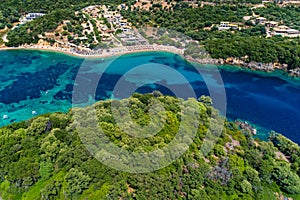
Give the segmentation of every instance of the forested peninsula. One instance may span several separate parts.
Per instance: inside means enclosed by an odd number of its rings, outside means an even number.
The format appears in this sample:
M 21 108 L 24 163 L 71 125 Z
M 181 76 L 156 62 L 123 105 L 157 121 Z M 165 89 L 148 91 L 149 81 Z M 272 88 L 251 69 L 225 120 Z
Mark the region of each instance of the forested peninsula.
M 175 97 L 149 94 L 135 94 L 131 97 L 120 101 L 129 103 L 131 116 L 136 123 L 142 126 L 149 124 L 149 104 L 154 100 L 159 101 L 166 111 L 166 116 L 163 129 L 154 136 L 148 138 L 132 137 L 122 131 L 117 125 L 111 110 L 112 100 L 101 101 L 92 106 L 70 110 L 68 113 L 57 113 L 45 114 L 26 121 L 16 123 L 0 128 L 0 141 L 1 145 L 0 158 L 1 165 L 0 170 L 0 196 L 4 199 L 128 199 L 274 199 L 286 197 L 300 199 L 300 150 L 299 146 L 281 135 L 276 133 L 271 133 L 268 141 L 261 141 L 253 138 L 249 132 L 240 130 L 236 124 L 226 120 L 212 107 L 210 98 L 206 97 L 184 100 Z M 180 106 L 183 102 L 199 110 L 199 124 L 196 136 L 186 152 L 178 159 L 168 166 L 157 171 L 146 173 L 129 173 L 118 171 L 104 165 L 92 156 L 83 144 L 79 136 L 73 116 L 75 111 L 84 113 L 85 120 L 89 121 L 91 110 L 95 109 L 99 125 L 113 144 L 130 152 L 141 151 L 152 151 L 164 147 L 173 140 L 179 128 L 181 112 Z M 215 126 L 209 126 L 212 124 L 225 126 L 209 154 L 203 155 L 201 148 L 207 138 L 214 137 Z M 89 135 L 87 130 L 84 134 Z

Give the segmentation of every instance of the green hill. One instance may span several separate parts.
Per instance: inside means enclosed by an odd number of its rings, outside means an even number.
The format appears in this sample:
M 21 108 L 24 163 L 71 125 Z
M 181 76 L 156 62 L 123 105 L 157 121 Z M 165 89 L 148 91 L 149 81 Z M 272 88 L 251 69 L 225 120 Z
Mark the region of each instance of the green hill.
M 281 195 L 300 200 L 300 180 L 299 176 L 300 152 L 299 146 L 279 134 L 272 134 L 269 142 L 254 140 L 249 133 L 243 132 L 233 123 L 226 121 L 210 104 L 209 99 L 205 98 L 184 100 L 173 97 L 148 94 L 144 95 L 134 94 L 131 98 L 120 101 L 129 103 L 131 118 L 142 127 L 150 123 L 149 104 L 154 101 L 159 101 L 165 110 L 165 115 L 161 118 L 164 126 L 154 137 L 134 137 L 127 134 L 118 126 L 112 114 L 111 101 L 103 101 L 86 108 L 77 108 L 65 114 L 61 113 L 46 114 L 24 122 L 16 123 L 0 129 L 0 196 L 5 199 L 138 199 L 276 199 Z M 198 124 L 188 123 L 184 124 L 184 131 L 197 126 L 197 133 L 188 149 L 182 156 L 166 167 L 149 173 L 131 173 L 119 171 L 106 166 L 93 157 L 82 142 L 81 137 L 89 138 L 94 132 L 86 126 L 83 132 L 78 133 L 78 121 L 73 119 L 76 114 L 81 113 L 87 124 L 93 118 L 92 114 L 94 110 L 98 119 L 97 123 L 112 143 L 129 152 L 149 152 L 166 147 L 176 136 L 182 122 L 182 105 L 188 105 L 195 109 L 188 112 L 197 113 Z M 207 153 L 205 148 L 210 149 L 206 141 L 216 139 L 216 143 L 212 146 L 212 150 Z M 215 133 L 220 125 L 225 126 L 218 138 Z M 92 136 L 89 141 L 91 145 L 96 142 Z M 189 117 L 184 120 L 195 120 Z M 135 166 L 131 162 L 128 166 Z

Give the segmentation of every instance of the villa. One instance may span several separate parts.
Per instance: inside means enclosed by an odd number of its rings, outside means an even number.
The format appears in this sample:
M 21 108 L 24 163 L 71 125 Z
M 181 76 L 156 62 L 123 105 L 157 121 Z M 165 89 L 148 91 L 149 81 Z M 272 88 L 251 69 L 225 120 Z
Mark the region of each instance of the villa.
M 106 33 L 103 33 L 102 35 L 101 33 L 102 41 L 107 41 L 105 42 L 112 41 L 111 35 Z
M 277 26 L 278 26 L 278 22 L 273 21 L 269 21 L 265 23 L 265 26 L 269 28 L 273 28 Z
M 290 29 L 286 31 L 286 36 L 289 37 L 299 37 L 300 35 L 300 31 L 299 31 L 295 29 Z
M 101 10 L 100 6 L 89 6 L 87 7 L 82 9 L 82 11 L 90 15 L 92 18 L 97 19 L 99 17 L 101 17 L 100 10 L 101 12 L 100 8 Z
M 111 19 L 115 17 L 115 15 L 119 14 L 115 11 L 106 11 L 105 13 L 104 11 L 103 17 L 109 19 Z
M 114 15 L 113 19 L 114 17 L 114 22 L 117 24 L 119 24 L 123 17 L 119 14 L 118 14 Z
M 265 24 L 266 22 L 266 18 L 262 17 L 258 17 L 257 19 L 256 17 L 255 23 L 258 24 Z
M 233 30 L 237 30 L 239 28 L 238 25 L 230 23 L 231 22 L 221 22 L 218 28 L 219 31 L 233 29 Z
M 129 26 L 123 26 L 122 29 L 123 32 L 127 32 L 131 30 L 131 27 Z
M 41 17 L 45 15 L 44 13 L 28 13 L 27 15 L 23 16 L 20 18 L 20 22 L 25 23 L 33 20 L 37 18 Z
M 36 18 L 44 16 L 46 14 L 40 13 L 28 13 L 25 17 L 26 20 L 29 21 L 36 19 Z
M 127 26 L 127 20 L 126 19 L 122 19 L 121 21 L 120 19 L 119 25 L 122 27 Z
M 292 29 L 287 26 L 279 26 L 275 28 L 274 27 L 274 31 L 273 35 L 280 35 L 284 37 L 299 37 L 300 35 L 300 31 L 296 30 L 297 29 Z

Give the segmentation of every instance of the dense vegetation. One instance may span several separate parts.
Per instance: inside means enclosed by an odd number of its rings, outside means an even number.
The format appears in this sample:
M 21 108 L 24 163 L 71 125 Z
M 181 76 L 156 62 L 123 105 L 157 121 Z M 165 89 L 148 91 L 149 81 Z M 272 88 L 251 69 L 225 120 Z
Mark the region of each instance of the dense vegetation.
M 254 25 L 252 22 L 243 20 L 243 16 L 253 15 L 249 5 L 217 5 L 211 6 L 207 5 L 200 8 L 191 8 L 187 3 L 180 3 L 169 9 L 165 8 L 163 9 L 157 6 L 149 11 L 136 9 L 133 11 L 123 11 L 122 14 L 132 21 L 131 22 L 137 26 L 145 26 L 146 24 L 154 26 L 164 27 L 184 33 L 194 39 L 199 41 L 204 44 L 207 50 L 213 58 L 223 58 L 234 57 L 241 58 L 248 56 L 247 61 L 254 61 L 266 63 L 273 62 L 288 64 L 289 68 L 294 68 L 299 67 L 300 53 L 299 39 L 293 39 L 278 37 L 266 38 L 266 30 L 264 26 L 260 25 Z M 275 5 L 270 5 L 265 8 L 254 9 L 255 13 L 265 17 L 269 20 L 275 20 L 299 29 L 298 25 L 299 21 L 298 7 L 292 7 L 281 8 Z M 239 31 L 217 31 L 216 25 L 222 21 L 238 22 L 241 27 L 248 27 Z
M 46 15 L 33 21 L 14 29 L 10 31 L 7 37 L 9 41 L 6 45 L 9 46 L 18 46 L 23 44 L 38 43 L 38 35 L 42 35 L 46 32 L 54 31 L 64 20 L 69 20 L 74 21 L 73 25 L 77 21 L 82 18 L 75 15 L 75 11 L 79 10 L 86 6 L 93 4 L 98 4 L 103 3 L 115 5 L 123 1 L 113 1 L 115 2 L 108 1 L 92 0 L 88 1 L 80 0 L 68 0 L 66 1 L 32 1 L 25 3 L 22 1 L 17 1 L 14 3 L 11 1 L 6 1 L 1 4 L 0 8 L 1 12 L 6 14 L 3 18 L 4 21 L 11 23 L 18 21 L 21 15 L 30 12 L 41 12 L 46 14 Z M 0 16 L 0 23 L 1 21 L 1 14 Z M 48 42 L 54 42 L 53 40 Z M 13 20 L 9 19 L 12 18 Z
M 243 17 L 252 15 L 251 5 L 242 1 L 237 1 L 237 4 L 222 4 L 217 0 L 214 5 L 206 5 L 193 9 L 189 3 L 179 1 L 168 3 L 169 7 L 162 7 L 162 5 L 154 2 L 148 11 L 137 7 L 132 10 L 122 10 L 121 14 L 131 22 L 134 26 L 141 27 L 148 25 L 167 28 L 181 32 L 202 43 L 213 58 L 223 58 L 234 57 L 241 58 L 248 56 L 247 61 L 254 61 L 266 63 L 271 62 L 278 62 L 284 64 L 288 64 L 289 68 L 295 68 L 299 67 L 300 53 L 299 39 L 277 38 L 279 37 L 265 38 L 266 30 L 264 26 L 254 24 L 250 21 L 245 21 Z M 32 1 L 25 3 L 21 1 L 6 1 L 0 5 L 0 28 L 5 25 L 9 26 L 19 18 L 21 13 L 37 11 L 47 13 L 47 15 L 41 18 L 13 30 L 9 32 L 8 37 L 9 42 L 7 46 L 16 46 L 28 43 L 36 43 L 38 40 L 38 36 L 48 31 L 52 31 L 65 20 L 73 20 L 74 27 L 78 27 L 75 22 L 79 20 L 73 13 L 79 10 L 85 6 L 93 4 L 111 4 L 114 10 L 119 3 L 125 3 L 129 6 L 133 6 L 136 1 L 128 0 L 129 1 L 107 2 L 96 0 L 91 0 L 87 2 L 80 0 L 72 1 L 68 0 L 55 2 L 51 1 Z M 299 29 L 299 7 L 292 6 L 284 7 L 280 7 L 274 4 L 270 4 L 263 8 L 257 8 L 252 10 L 257 14 L 265 17 L 269 20 L 273 20 L 295 28 Z M 222 21 L 228 21 L 238 23 L 240 27 L 247 27 L 238 31 L 217 31 L 217 25 Z M 93 40 L 93 36 L 89 36 L 87 42 Z M 74 30 L 80 34 L 81 36 L 80 28 Z M 79 41 L 73 41 L 78 45 Z M 68 38 L 72 41 L 73 38 Z
M 258 8 L 254 10 L 255 13 L 271 21 L 277 21 L 285 24 L 286 25 L 299 30 L 300 26 L 300 18 L 299 14 L 300 10 L 300 7 L 296 6 L 294 6 L 280 7 L 272 4 L 268 4 L 266 8 Z
M 162 27 L 168 28 L 182 32 L 185 32 L 191 30 L 197 30 L 201 29 L 205 27 L 209 27 L 213 24 L 218 24 L 222 21 L 241 22 L 243 21 L 243 16 L 247 15 L 251 15 L 251 11 L 250 7 L 244 6 L 223 5 L 219 6 L 206 6 L 199 8 L 193 8 L 189 7 L 189 4 L 183 3 L 179 3 L 170 8 L 171 9 L 166 8 L 162 9 L 161 5 L 154 6 L 150 11 L 141 10 L 137 9 L 133 11 L 123 10 L 123 15 L 127 18 L 131 19 L 131 22 L 136 25 L 148 23 L 149 24 L 158 25 Z M 139 16 L 140 12 L 144 16 L 142 17 Z
M 247 133 L 242 133 L 234 123 L 225 122 L 225 128 L 211 151 L 204 158 L 200 149 L 204 140 L 208 135 L 213 136 L 215 126 L 209 128 L 210 122 L 223 125 L 224 122 L 216 110 L 212 108 L 209 99 L 202 97 L 198 101 L 191 99 L 184 102 L 199 108 L 200 121 L 196 137 L 187 152 L 169 166 L 155 172 L 140 174 L 132 174 L 114 170 L 102 164 L 92 157 L 81 142 L 72 117 L 75 111 L 63 113 L 46 114 L 24 122 L 16 123 L 0 129 L 0 194 L 3 199 L 142 199 L 274 199 L 276 194 L 298 198 L 300 193 L 300 158 L 300 151 L 298 146 L 282 136 L 273 134 L 270 142 L 256 141 Z M 144 125 L 150 122 L 148 114 L 149 104 L 154 98 L 162 103 L 167 113 L 164 127 L 157 135 L 147 138 L 138 138 L 127 135 L 118 128 L 112 114 L 110 101 L 99 102 L 95 104 L 96 111 L 99 120 L 99 124 L 111 141 L 117 145 L 130 151 L 151 151 L 164 146 L 172 140 L 177 132 L 180 121 L 181 112 L 179 103 L 185 101 L 173 97 L 148 94 L 144 95 L 136 94 L 127 100 L 130 104 L 130 110 L 132 117 L 138 124 Z M 89 122 L 92 107 L 88 107 L 76 110 L 85 114 L 85 120 Z M 288 156 L 288 160 L 277 157 L 279 150 Z M 86 137 L 91 133 L 85 131 Z M 50 121 L 52 128 L 47 127 Z
M 272 63 L 276 62 L 288 64 L 288 68 L 296 68 L 300 66 L 300 47 L 299 40 L 286 40 L 281 37 L 273 37 L 268 39 L 259 37 L 250 37 L 246 40 L 245 38 L 241 37 L 236 37 L 228 39 L 225 38 L 213 39 L 207 42 L 206 48 L 210 53 L 212 57 L 217 58 L 225 58 L 232 57 L 241 58 L 247 55 L 248 57 L 245 61 L 254 61 L 266 63 Z
M 72 19 L 76 20 L 76 17 L 74 11 L 70 10 L 56 10 L 45 16 L 39 18 L 31 22 L 32 23 L 27 23 L 9 32 L 7 37 L 9 41 L 6 46 L 18 46 L 24 44 L 26 44 L 37 43 L 39 39 L 38 35 L 43 33 L 45 32 L 54 31 L 57 27 L 58 25 L 62 23 L 63 19 L 68 20 Z
M 88 1 L 82 0 L 65 0 L 53 1 L 49 0 L 37 1 L 31 1 L 9 0 L 2 0 L 0 6 L 0 29 L 3 29 L 6 25 L 8 28 L 12 28 L 12 24 L 19 21 L 20 16 L 23 14 L 30 12 L 40 12 L 48 14 L 58 9 L 65 9 L 65 11 L 69 10 L 77 10 L 85 6 L 86 5 L 97 2 L 97 1 L 92 0 Z M 48 17 L 48 21 L 52 21 L 53 14 Z M 55 18 L 52 22 L 56 22 Z M 62 18 L 59 20 L 63 20 Z M 99 0 L 98 3 L 100 2 Z

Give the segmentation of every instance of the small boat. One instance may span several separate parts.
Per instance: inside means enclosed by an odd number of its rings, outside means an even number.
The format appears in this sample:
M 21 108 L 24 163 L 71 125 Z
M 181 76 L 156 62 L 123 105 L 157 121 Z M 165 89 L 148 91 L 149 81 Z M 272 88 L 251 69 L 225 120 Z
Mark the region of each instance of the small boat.
M 9 116 L 7 115 L 3 115 L 3 119 L 9 119 Z
M 32 115 L 37 115 L 37 112 L 36 111 L 32 111 Z

